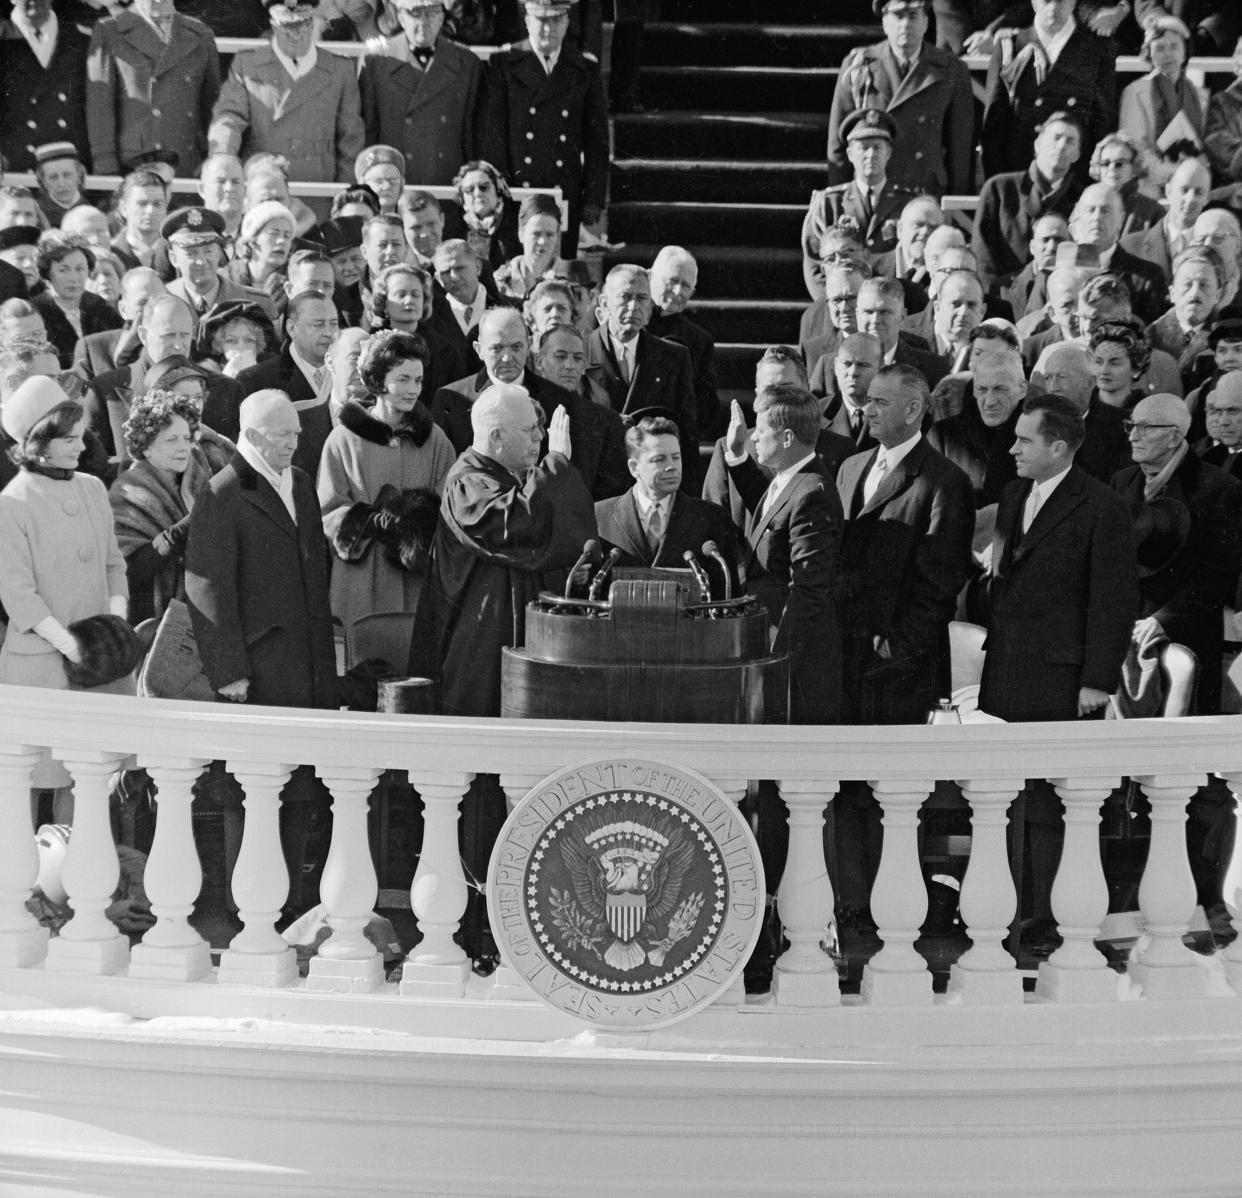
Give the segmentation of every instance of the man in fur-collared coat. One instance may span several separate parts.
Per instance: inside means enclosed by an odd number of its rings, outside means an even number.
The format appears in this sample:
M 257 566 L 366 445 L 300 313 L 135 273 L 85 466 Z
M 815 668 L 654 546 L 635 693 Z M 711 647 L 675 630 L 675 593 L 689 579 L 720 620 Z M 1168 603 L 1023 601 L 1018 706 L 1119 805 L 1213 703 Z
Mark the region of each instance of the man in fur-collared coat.
M 288 160 L 290 180 L 352 182 L 354 163 L 365 142 L 355 65 L 347 58 L 318 50 L 314 44 L 316 0 L 294 0 L 289 4 L 271 3 L 273 37 L 269 46 L 237 55 L 212 115 L 208 136 L 212 153 L 227 153 L 243 158 L 262 151 L 283 155 Z M 310 201 L 322 217 L 327 215 L 327 201 Z

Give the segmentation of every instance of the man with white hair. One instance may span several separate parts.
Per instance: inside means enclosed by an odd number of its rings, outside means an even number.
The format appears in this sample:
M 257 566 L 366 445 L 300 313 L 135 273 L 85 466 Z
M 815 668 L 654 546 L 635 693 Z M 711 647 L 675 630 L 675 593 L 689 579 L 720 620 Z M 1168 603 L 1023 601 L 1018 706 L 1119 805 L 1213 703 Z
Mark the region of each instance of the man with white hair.
M 686 315 L 685 311 L 697 288 L 698 274 L 697 262 L 690 252 L 679 246 L 672 245 L 661 248 L 652 264 L 649 276 L 653 305 L 652 315 L 645 330 L 650 334 L 683 346 L 690 355 L 696 404 L 698 429 L 701 437 L 715 433 L 725 421 L 717 392 L 717 379 L 714 359 L 715 341 L 704 328 Z
M 1221 683 L 1223 608 L 1234 601 L 1242 562 L 1242 483 L 1193 454 L 1186 440 L 1191 417 L 1184 401 L 1176 396 L 1157 393 L 1138 402 L 1126 424 L 1134 464 L 1116 473 L 1111 486 L 1128 504 L 1136 530 L 1141 607 L 1133 638 L 1140 653 L 1164 637 L 1187 646 L 1195 653 L 1199 666 L 1193 711 L 1202 715 L 1219 713 Z
M 1079 342 L 1064 342 L 1049 346 L 1042 354 L 1032 375 L 1046 390 L 1069 398 L 1079 410 L 1084 420 L 1084 438 L 1075 455 L 1075 464 L 1094 478 L 1106 483 L 1129 462 L 1129 443 L 1125 434 L 1123 412 L 1103 402 L 1095 392 L 1095 362 L 1089 350 Z
M 1224 209 L 1214 208 L 1203 212 L 1196 220 L 1191 234 L 1190 245 L 1209 245 L 1221 256 L 1225 271 L 1220 308 L 1225 308 L 1233 304 L 1238 292 L 1240 275 L 1242 271 L 1242 227 L 1234 214 Z
M 1223 470 L 1242 481 L 1242 371 L 1232 370 L 1222 375 L 1216 386 L 1206 398 L 1205 409 L 1206 435 L 1194 445 L 1194 449 L 1204 461 Z
M 298 413 L 284 392 L 269 390 L 254 393 L 241 404 L 237 452 L 193 504 L 187 549 L 185 589 L 196 640 L 211 686 L 221 701 L 277 706 L 335 709 L 339 702 L 328 581 L 328 550 L 313 479 L 291 464 L 300 431 Z M 304 908 L 313 893 L 303 859 L 306 836 L 314 807 L 326 808 L 329 796 L 310 767 L 298 767 L 282 792 L 281 825 L 291 882 L 290 905 Z
M 946 218 L 935 199 L 927 195 L 920 195 L 909 201 L 902 210 L 897 223 L 897 245 L 893 250 L 876 256 L 872 263 L 876 274 L 895 277 L 915 288 L 921 289 L 924 295 L 923 304 L 919 303 L 917 295 L 907 290 L 907 309 L 918 310 L 926 301 L 926 291 L 930 277 L 930 270 L 925 259 L 927 242 L 936 230 L 945 226 Z
M 1219 254 L 1209 246 L 1192 246 L 1180 254 L 1174 263 L 1171 293 L 1172 307 L 1148 325 L 1148 335 L 1152 345 L 1174 356 L 1181 372 L 1184 388 L 1188 392 L 1201 382 L 1199 359 L 1209 348 L 1208 334 L 1211 320 L 1219 308 L 1224 279 L 1224 267 Z

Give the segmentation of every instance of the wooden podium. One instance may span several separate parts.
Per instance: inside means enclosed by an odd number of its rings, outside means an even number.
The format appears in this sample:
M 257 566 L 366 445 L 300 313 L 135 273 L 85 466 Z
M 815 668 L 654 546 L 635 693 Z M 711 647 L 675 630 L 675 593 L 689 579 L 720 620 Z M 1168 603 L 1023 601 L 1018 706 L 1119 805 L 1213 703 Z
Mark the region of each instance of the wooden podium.
M 769 653 L 767 612 L 752 598 L 694 603 L 685 584 L 650 571 L 635 572 L 640 577 L 621 577 L 613 582 L 607 601 L 576 600 L 545 594 L 526 608 L 526 647 L 502 651 L 502 716 L 520 718 L 758 724 L 787 722 L 789 703 L 788 655 Z

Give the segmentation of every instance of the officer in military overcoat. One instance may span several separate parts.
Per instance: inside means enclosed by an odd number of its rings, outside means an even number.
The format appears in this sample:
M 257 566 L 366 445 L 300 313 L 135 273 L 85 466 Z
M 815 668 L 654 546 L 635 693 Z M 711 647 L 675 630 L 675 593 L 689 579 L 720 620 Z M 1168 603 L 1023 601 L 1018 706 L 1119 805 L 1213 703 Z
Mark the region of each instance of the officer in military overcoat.
M 579 223 L 596 224 L 605 202 L 609 165 L 609 142 L 607 109 L 598 66 L 562 45 L 569 21 L 570 0 L 526 0 L 525 13 L 532 49 L 507 51 L 491 57 L 486 74 L 483 154 L 516 186 L 560 186 L 569 204 L 569 220 L 562 234 L 561 257 L 576 256 Z
M 13 171 L 33 171 L 36 147 L 51 142 L 72 141 L 83 163 L 90 164 L 86 111 L 86 66 L 88 37 L 69 20 L 57 19 L 52 0 L 42 0 L 34 5 L 19 4 L 8 21 L 0 21 L 0 152 L 6 168 Z
M 406 181 L 413 185 L 450 184 L 460 165 L 476 157 L 476 127 L 483 68 L 479 57 L 443 36 L 444 0 L 391 0 L 402 30 L 385 42 L 379 52 L 364 56 L 359 82 L 367 145 L 382 143 L 396 147 L 405 155 Z
M 973 95 L 969 71 L 957 57 L 924 41 L 927 29 L 929 0 L 874 0 L 873 8 L 882 21 L 887 41 L 852 51 L 841 68 L 830 110 L 828 140 L 829 180 L 836 184 L 851 178 L 843 126 L 850 114 L 865 107 L 883 107 L 894 120 L 896 131 L 889 177 L 895 183 L 937 196 L 972 192 L 971 178 L 975 120 Z
M 897 222 L 906 203 L 917 193 L 914 189 L 895 183 L 886 173 L 897 135 L 897 126 L 892 116 L 882 108 L 869 107 L 853 111 L 842 124 L 842 135 L 853 170 L 851 181 L 813 191 L 802 229 L 802 240 L 804 276 L 812 299 L 823 297 L 823 269 L 820 260 L 820 241 L 826 229 L 836 224 L 853 228 L 873 256 L 891 250 L 897 245 Z

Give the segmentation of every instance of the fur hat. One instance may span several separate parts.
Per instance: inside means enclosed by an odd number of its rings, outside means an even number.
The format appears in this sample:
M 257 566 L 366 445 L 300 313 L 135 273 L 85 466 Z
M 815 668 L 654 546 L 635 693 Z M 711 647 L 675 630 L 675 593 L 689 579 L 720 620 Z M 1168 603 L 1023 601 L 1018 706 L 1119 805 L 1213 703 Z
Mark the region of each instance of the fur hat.
M 106 685 L 132 673 L 141 660 L 143 649 L 140 639 L 132 628 L 125 620 L 113 615 L 96 615 L 71 623 L 67 629 L 77 642 L 81 658 L 78 663 L 65 661 L 65 671 L 70 684 L 82 690 Z
M 386 485 L 377 496 L 377 506 L 391 517 L 386 526 L 377 536 L 384 548 L 385 555 L 395 565 L 414 574 L 426 574 L 429 568 L 431 546 L 438 520 L 441 504 L 440 496 L 430 488 L 415 488 L 400 490 L 391 485 Z
M 260 203 L 246 212 L 242 220 L 240 231 L 240 239 L 247 242 L 253 240 L 264 227 L 273 220 L 284 217 L 289 223 L 291 231 L 296 230 L 297 222 L 292 212 L 283 204 L 275 200 L 268 200 Z

